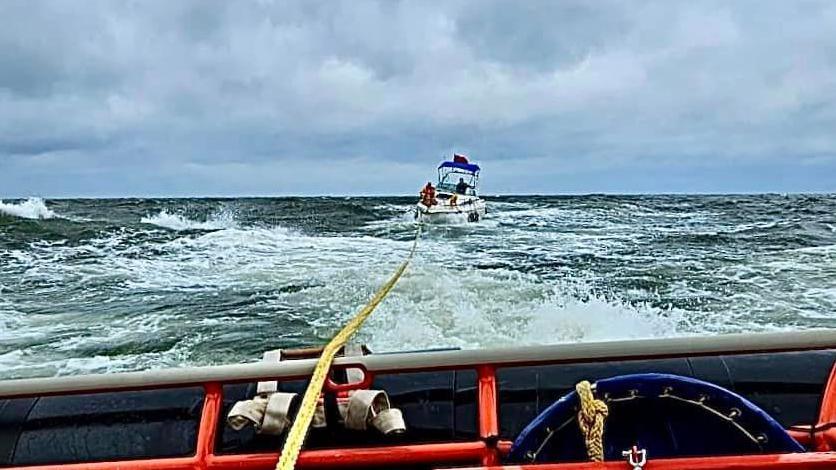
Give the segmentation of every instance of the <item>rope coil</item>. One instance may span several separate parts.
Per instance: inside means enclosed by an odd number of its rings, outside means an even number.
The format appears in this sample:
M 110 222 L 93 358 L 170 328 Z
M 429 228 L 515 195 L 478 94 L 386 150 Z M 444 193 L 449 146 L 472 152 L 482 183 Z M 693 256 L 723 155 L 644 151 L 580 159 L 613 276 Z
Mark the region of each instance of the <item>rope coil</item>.
M 406 270 L 416 251 L 421 232 L 421 225 L 418 225 L 412 247 L 405 259 L 386 283 L 379 289 L 368 303 L 355 316 L 325 347 L 315 367 L 298 412 L 281 452 L 279 460 L 276 466 L 276 470 L 293 470 L 306 437 L 317 407 L 317 402 L 334 358 L 337 353 L 360 328 L 365 321 L 390 292 Z
M 594 462 L 602 462 L 604 458 L 603 435 L 605 421 L 609 411 L 606 403 L 594 397 L 592 386 L 589 381 L 580 381 L 575 387 L 579 397 L 580 407 L 577 417 L 579 427 L 583 435 L 589 459 Z

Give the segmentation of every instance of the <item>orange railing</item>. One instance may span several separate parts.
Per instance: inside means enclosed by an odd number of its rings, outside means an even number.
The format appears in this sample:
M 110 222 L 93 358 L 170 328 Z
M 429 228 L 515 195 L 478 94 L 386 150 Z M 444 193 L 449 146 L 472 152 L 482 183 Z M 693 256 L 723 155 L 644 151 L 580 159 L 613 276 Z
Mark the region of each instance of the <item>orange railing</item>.
M 544 470 L 627 469 L 625 462 L 548 464 L 499 467 L 502 456 L 507 454 L 510 443 L 499 439 L 498 403 L 496 366 L 500 361 L 477 364 L 473 361 L 452 361 L 441 368 L 472 369 L 477 373 L 478 439 L 471 441 L 302 451 L 298 463 L 299 468 L 392 468 L 403 466 L 447 467 L 457 465 L 470 465 L 474 468 L 537 469 Z M 654 460 L 651 455 L 648 467 L 657 470 L 668 470 L 685 468 L 709 470 L 730 469 L 740 470 L 768 468 L 782 470 L 836 468 L 836 365 L 831 371 L 822 400 L 818 422 L 808 430 L 791 429 L 793 436 L 814 452 L 794 454 L 731 456 L 705 458 L 661 459 Z M 216 380 L 202 382 L 205 393 L 197 437 L 196 453 L 188 457 L 17 467 L 23 469 L 89 469 L 93 470 L 118 469 L 128 470 L 151 469 L 227 469 L 250 470 L 275 468 L 279 452 L 236 455 L 217 455 L 215 450 L 223 403 L 223 384 L 243 381 L 242 377 L 231 378 L 221 377 Z M 114 382 L 101 388 L 83 387 L 85 393 L 150 388 L 140 385 L 127 387 Z M 367 367 L 366 374 L 398 373 L 398 370 Z M 32 389 L 23 393 L 5 392 L 5 397 L 41 396 Z M 534 357 L 530 360 L 514 361 L 514 366 L 544 363 L 542 359 Z M 678 356 L 678 352 L 670 350 L 646 355 L 652 357 Z M 49 395 L 60 395 L 79 392 L 65 389 L 50 391 Z M 408 367 L 407 370 L 424 370 L 424 367 Z M 268 378 L 268 374 L 258 373 L 259 378 Z M 343 367 L 350 366 L 350 361 L 344 361 Z M 774 348 L 783 350 L 795 348 Z

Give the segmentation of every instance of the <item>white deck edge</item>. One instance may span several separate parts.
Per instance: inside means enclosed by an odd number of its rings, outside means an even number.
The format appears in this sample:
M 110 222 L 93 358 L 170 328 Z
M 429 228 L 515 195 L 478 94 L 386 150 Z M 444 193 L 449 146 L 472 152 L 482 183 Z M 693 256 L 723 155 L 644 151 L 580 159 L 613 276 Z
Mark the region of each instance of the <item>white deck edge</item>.
M 359 364 L 371 371 L 401 371 L 434 368 L 466 368 L 484 364 L 507 365 L 527 363 L 586 362 L 643 358 L 758 353 L 804 350 L 836 349 L 836 329 L 790 332 L 680 337 L 676 338 L 628 340 L 507 348 L 395 353 L 336 359 L 335 365 Z M 153 370 L 134 372 L 7 380 L 0 381 L 0 397 L 27 396 L 84 392 L 103 389 L 114 390 L 194 385 L 209 382 L 234 382 L 289 378 L 310 375 L 316 360 L 300 360 L 273 364 L 261 363 Z

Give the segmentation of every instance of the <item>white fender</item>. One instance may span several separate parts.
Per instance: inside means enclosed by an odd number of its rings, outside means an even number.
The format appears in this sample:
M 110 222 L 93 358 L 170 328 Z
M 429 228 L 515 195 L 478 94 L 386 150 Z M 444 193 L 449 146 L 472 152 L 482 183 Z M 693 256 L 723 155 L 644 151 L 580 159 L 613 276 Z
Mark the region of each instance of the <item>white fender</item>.
M 358 390 L 351 393 L 345 415 L 345 428 L 356 430 L 366 430 L 370 425 L 385 434 L 405 431 L 405 424 L 400 410 L 392 409 L 388 396 L 384 391 L 376 390 Z

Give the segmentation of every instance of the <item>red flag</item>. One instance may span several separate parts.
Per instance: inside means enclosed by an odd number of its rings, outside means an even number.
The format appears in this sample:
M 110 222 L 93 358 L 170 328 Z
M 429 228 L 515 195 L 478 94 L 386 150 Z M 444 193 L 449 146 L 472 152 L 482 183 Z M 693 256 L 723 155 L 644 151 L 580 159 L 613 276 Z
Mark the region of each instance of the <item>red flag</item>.
M 458 154 L 454 154 L 453 159 L 454 162 L 467 164 L 469 163 L 467 157 L 463 155 Z

